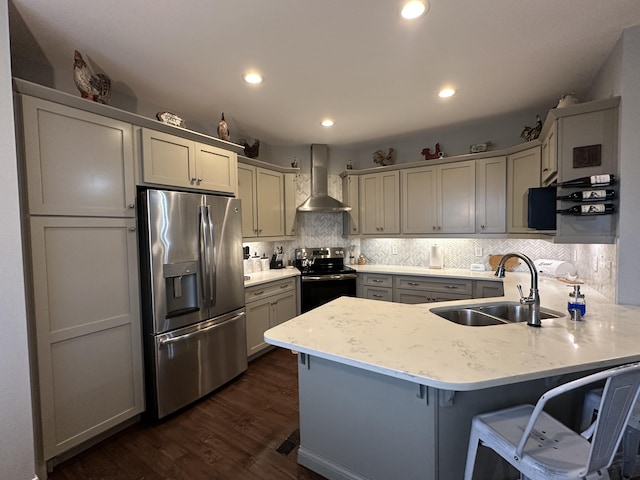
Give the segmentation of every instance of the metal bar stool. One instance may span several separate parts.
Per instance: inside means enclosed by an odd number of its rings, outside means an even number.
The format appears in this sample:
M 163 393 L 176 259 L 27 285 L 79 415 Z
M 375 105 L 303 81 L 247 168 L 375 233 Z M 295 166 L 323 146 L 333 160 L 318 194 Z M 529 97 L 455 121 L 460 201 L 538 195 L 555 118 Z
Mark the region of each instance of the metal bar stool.
M 465 480 L 471 480 L 479 444 L 489 447 L 520 471 L 522 479 L 543 480 L 598 478 L 609 478 L 607 469 L 611 464 L 636 401 L 640 387 L 640 363 L 634 363 L 596 373 L 551 389 L 541 396 L 536 405 L 522 405 L 480 415 L 473 418 L 466 463 Z M 584 433 L 578 434 L 542 410 L 548 400 L 572 390 L 602 380 L 606 380 L 596 420 Z
M 637 454 L 640 447 L 640 401 L 637 401 L 633 409 L 623 436 L 622 444 L 623 456 L 622 474 L 623 478 L 632 478 L 636 468 L 640 463 L 640 455 Z M 602 388 L 589 390 L 585 396 L 580 426 L 581 430 L 586 430 L 597 416 L 602 397 L 603 389 Z

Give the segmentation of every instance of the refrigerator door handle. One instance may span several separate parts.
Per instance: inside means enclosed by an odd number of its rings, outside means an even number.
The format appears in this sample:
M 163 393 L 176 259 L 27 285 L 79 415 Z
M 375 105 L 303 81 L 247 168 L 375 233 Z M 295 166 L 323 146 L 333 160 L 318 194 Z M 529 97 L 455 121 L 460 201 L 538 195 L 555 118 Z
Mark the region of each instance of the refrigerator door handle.
M 216 280 L 217 277 L 216 272 L 216 250 L 214 230 L 214 223 L 211 217 L 211 210 L 209 206 L 207 206 L 207 212 L 209 241 L 208 244 L 209 251 L 207 256 L 208 262 L 208 274 L 210 290 L 210 306 L 213 307 L 216 305 Z
M 159 339 L 159 345 L 165 345 L 183 341 L 195 336 L 200 335 L 209 331 L 220 327 L 228 323 L 237 321 L 243 318 L 246 314 L 243 312 L 239 314 L 220 322 L 217 322 L 203 328 L 195 330 L 189 333 L 173 337 L 164 337 Z
M 208 277 L 209 279 L 207 261 L 207 217 L 205 216 L 207 212 L 207 207 L 201 205 L 199 208 L 200 231 L 199 250 L 201 273 L 200 277 L 202 290 L 202 295 L 205 308 L 209 308 L 210 300 L 209 300 Z

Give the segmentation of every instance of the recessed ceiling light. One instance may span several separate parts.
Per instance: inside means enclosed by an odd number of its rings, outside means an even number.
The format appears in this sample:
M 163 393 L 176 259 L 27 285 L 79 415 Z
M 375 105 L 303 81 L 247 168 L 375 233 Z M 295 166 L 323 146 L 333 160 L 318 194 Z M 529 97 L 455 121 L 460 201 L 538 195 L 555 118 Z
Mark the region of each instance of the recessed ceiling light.
M 425 14 L 428 9 L 428 2 L 425 0 L 424 1 L 418 0 L 411 0 L 404 5 L 401 11 L 401 14 L 403 18 L 411 20 L 411 19 L 415 19 Z
M 330 119 L 324 119 L 321 123 L 322 126 L 325 127 L 330 127 L 334 125 L 334 121 Z
M 244 75 L 243 78 L 247 83 L 252 84 L 259 84 L 263 82 L 263 78 L 261 74 L 253 72 Z
M 442 98 L 447 98 L 451 97 L 456 93 L 455 89 L 451 88 L 443 88 L 438 94 L 439 97 Z

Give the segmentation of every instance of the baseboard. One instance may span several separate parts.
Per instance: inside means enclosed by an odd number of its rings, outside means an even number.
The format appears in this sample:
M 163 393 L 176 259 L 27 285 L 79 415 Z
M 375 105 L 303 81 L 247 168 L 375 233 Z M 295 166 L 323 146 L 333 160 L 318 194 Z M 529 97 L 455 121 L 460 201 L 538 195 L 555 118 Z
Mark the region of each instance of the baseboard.
M 325 477 L 330 480 L 369 480 L 369 479 L 347 469 L 301 446 L 300 445 L 297 456 L 299 464 Z

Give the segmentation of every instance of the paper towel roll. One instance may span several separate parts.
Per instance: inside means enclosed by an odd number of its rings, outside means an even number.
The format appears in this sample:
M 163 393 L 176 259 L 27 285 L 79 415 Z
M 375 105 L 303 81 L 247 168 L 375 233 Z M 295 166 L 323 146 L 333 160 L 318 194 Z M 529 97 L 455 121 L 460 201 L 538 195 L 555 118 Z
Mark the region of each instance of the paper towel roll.
M 533 262 L 539 273 L 546 276 L 557 277 L 564 277 L 567 275 L 576 275 L 577 270 L 575 266 L 569 262 L 557 260 L 543 259 L 539 259 Z
M 443 253 L 442 248 L 438 245 L 434 245 L 430 247 L 429 268 L 435 269 L 439 269 L 443 268 Z

